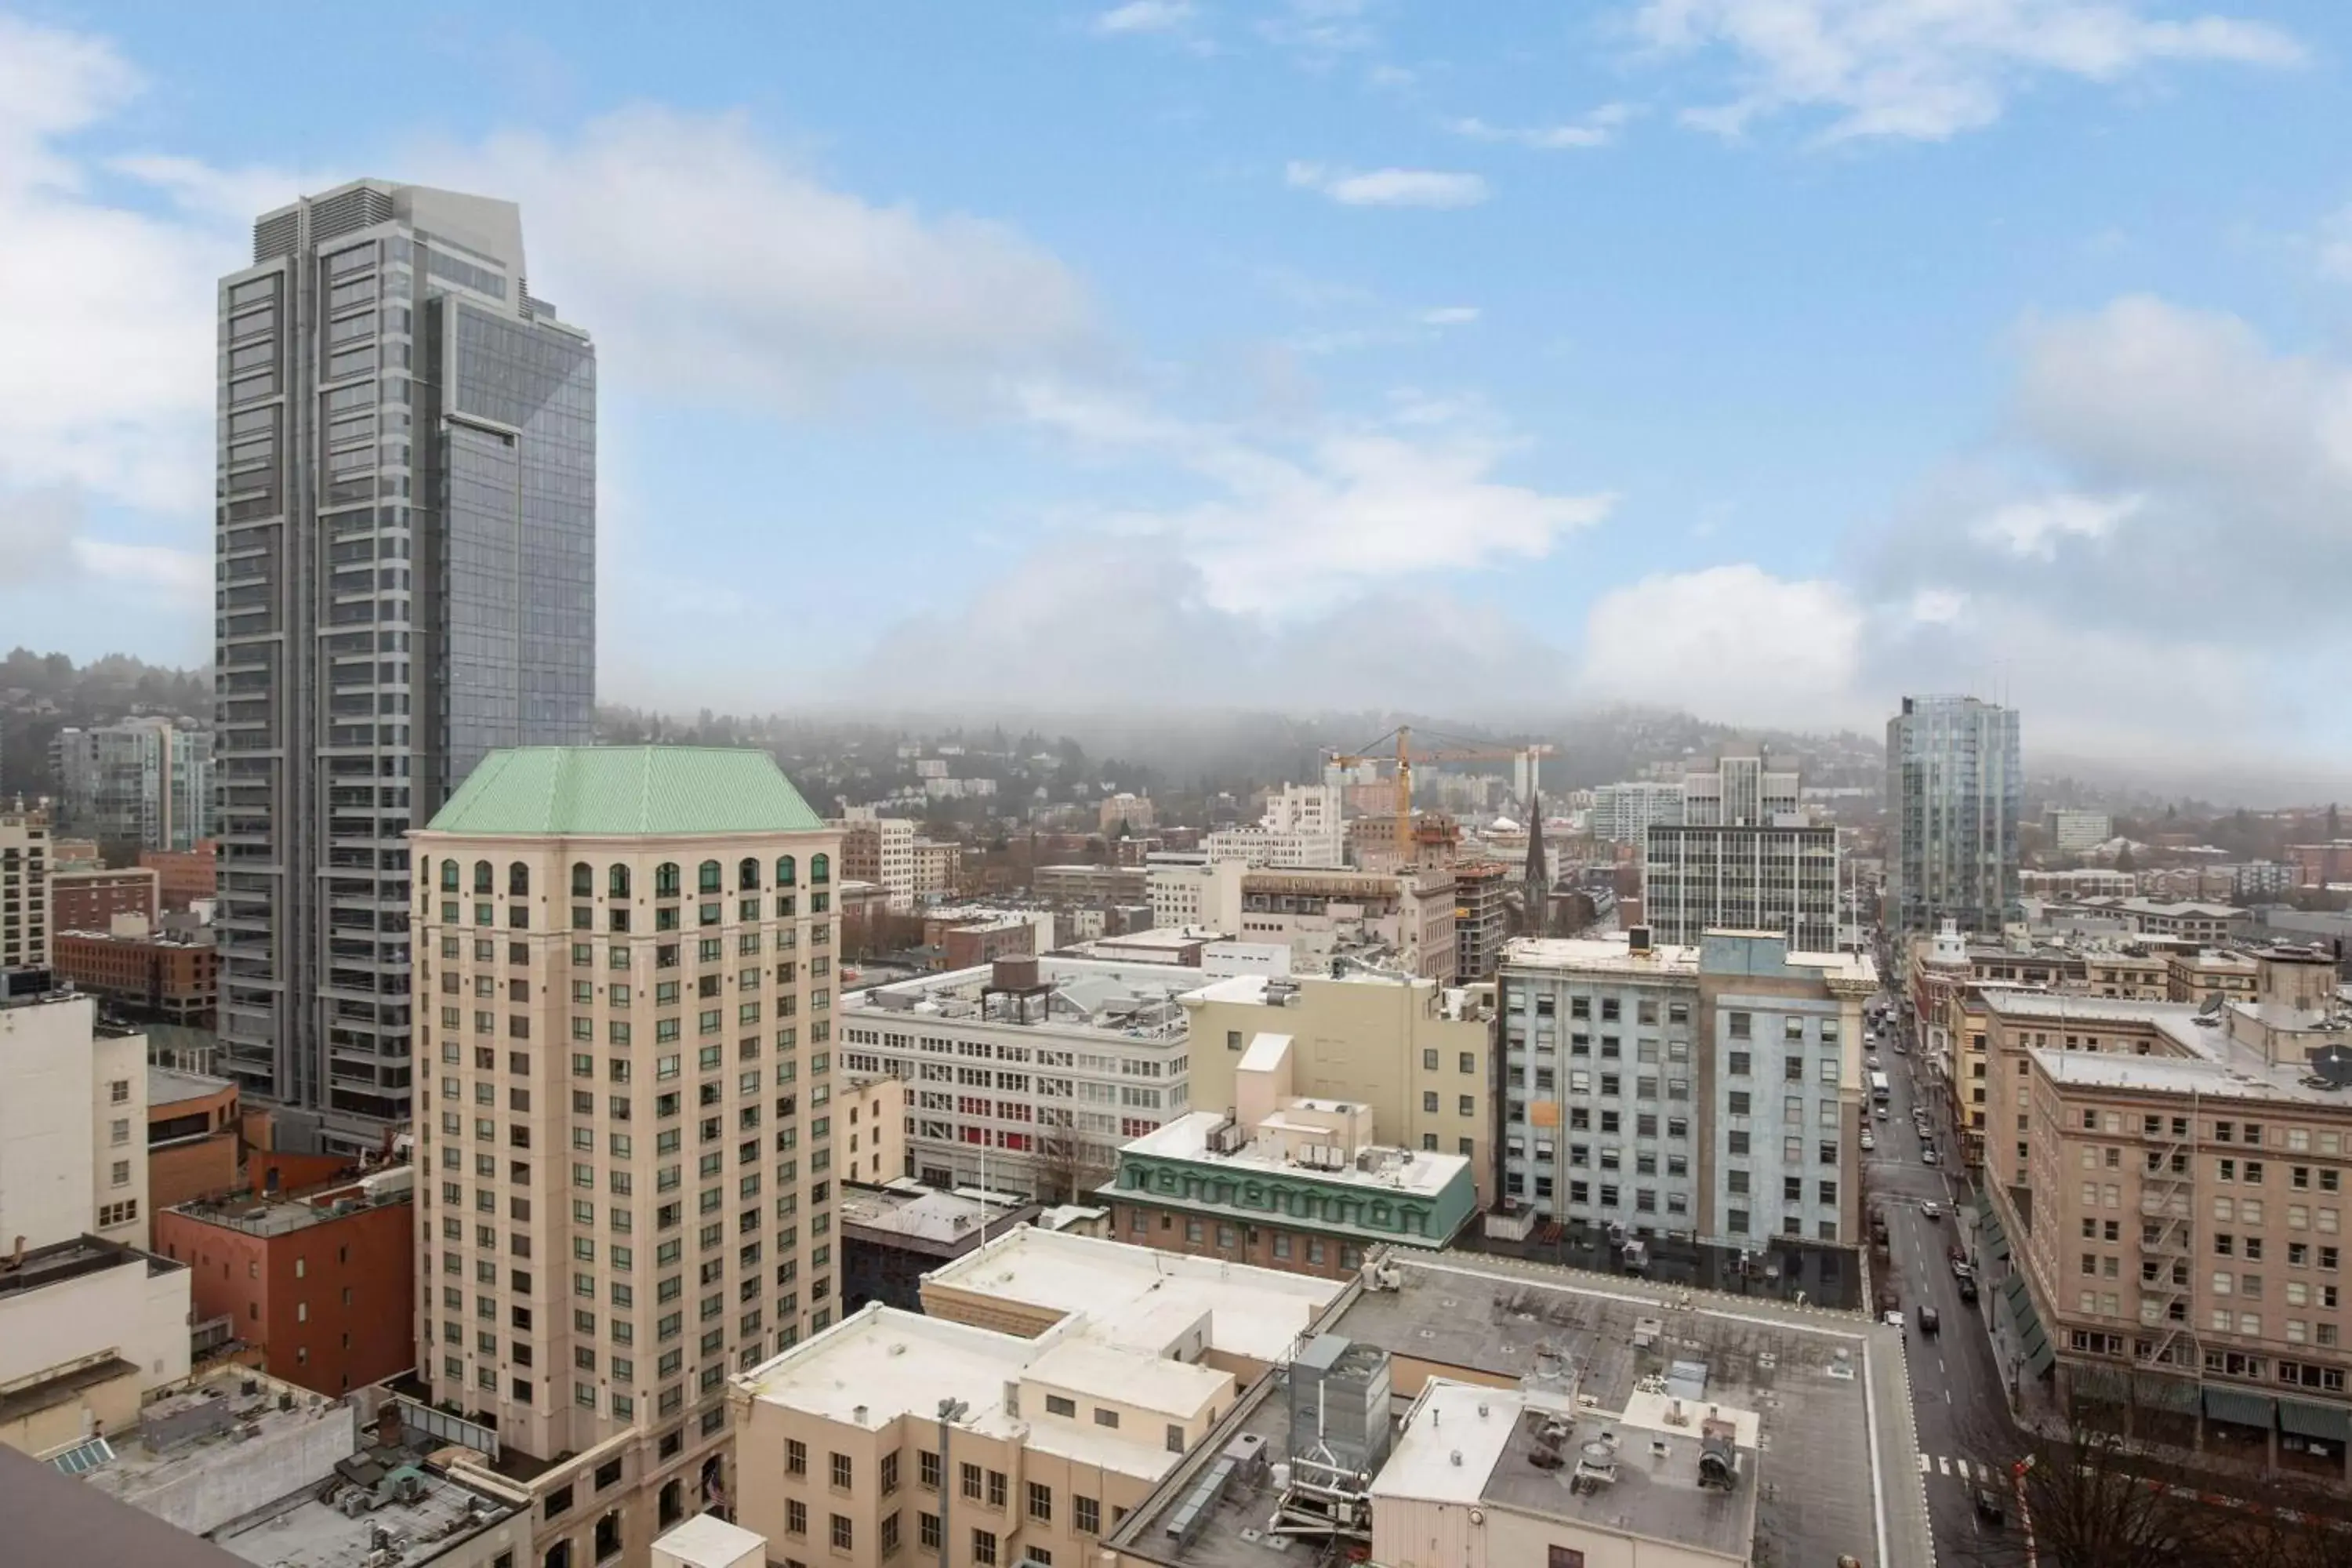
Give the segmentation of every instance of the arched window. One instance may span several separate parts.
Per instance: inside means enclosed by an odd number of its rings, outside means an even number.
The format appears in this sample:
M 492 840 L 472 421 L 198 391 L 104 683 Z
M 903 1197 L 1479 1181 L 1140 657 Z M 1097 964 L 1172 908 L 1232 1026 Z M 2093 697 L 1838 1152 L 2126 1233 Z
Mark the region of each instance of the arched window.
M 811 879 L 813 884 L 828 884 L 830 877 L 830 863 L 828 855 L 819 853 L 811 858 Z
M 677 863 L 664 862 L 656 868 L 656 898 L 677 898 L 681 891 L 681 868 Z
M 778 888 L 789 888 L 794 886 L 796 879 L 796 862 L 794 857 L 787 855 L 778 858 L 775 877 Z
M 760 887 L 760 865 L 756 858 L 745 858 L 740 862 L 738 870 L 739 891 L 758 891 Z
M 520 861 L 511 862 L 508 869 L 508 894 L 511 897 L 527 897 L 530 892 L 530 871 L 527 864 Z
M 459 891 L 460 865 L 456 859 L 446 859 L 441 863 L 440 875 L 440 886 L 443 892 L 453 893 Z
M 593 897 L 593 868 L 587 863 L 582 862 L 573 864 L 571 873 L 571 893 L 573 898 L 583 899 Z
M 719 862 L 714 859 L 702 862 L 698 868 L 698 890 L 702 893 L 717 893 L 722 890 L 722 868 Z
M 476 894 L 487 896 L 494 892 L 494 870 L 491 863 L 486 859 L 476 862 L 473 870 L 473 889 Z
M 629 868 L 624 864 L 614 864 L 608 870 L 608 896 L 616 900 L 624 900 L 629 897 L 631 881 Z

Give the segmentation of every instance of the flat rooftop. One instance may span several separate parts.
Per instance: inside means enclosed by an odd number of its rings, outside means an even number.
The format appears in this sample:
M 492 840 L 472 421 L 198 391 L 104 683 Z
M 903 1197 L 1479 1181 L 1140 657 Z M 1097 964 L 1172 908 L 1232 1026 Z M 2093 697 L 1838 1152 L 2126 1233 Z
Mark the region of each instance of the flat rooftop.
M 1003 995 L 983 996 L 994 979 L 994 965 L 987 964 L 868 987 L 843 999 L 842 1009 L 856 1026 L 881 1026 L 895 1017 L 903 1027 L 919 1028 L 924 1019 L 1046 1030 L 1061 1034 L 1165 1042 L 1181 1041 L 1186 1035 L 1186 1016 L 1177 999 L 1196 985 L 1198 970 L 1146 962 L 1127 963 L 1045 954 L 1036 959 L 1044 1003 Z M 1014 1009 L 1026 1004 L 1025 1022 Z
M 317 1200 L 249 1196 L 221 1201 L 198 1200 L 179 1205 L 173 1212 L 249 1235 L 265 1237 L 279 1237 L 348 1217 L 352 1214 L 391 1204 L 404 1204 L 413 1201 L 413 1185 L 400 1185 L 370 1195 L 355 1180 L 349 1186 L 317 1195 Z
M 1210 1148 L 1210 1135 L 1226 1124 L 1228 1119 L 1219 1111 L 1193 1111 L 1122 1146 L 1122 1151 L 1165 1159 L 1187 1160 L 1224 1168 L 1303 1175 L 1315 1180 L 1379 1190 L 1400 1191 L 1434 1197 L 1468 1173 L 1469 1161 L 1459 1155 L 1383 1147 L 1364 1151 L 1374 1161 L 1368 1169 L 1352 1163 L 1336 1169 L 1305 1166 L 1284 1158 L 1279 1149 L 1255 1138 L 1234 1153 L 1218 1152 Z M 1289 1104 L 1304 1110 L 1337 1110 L 1339 1102 L 1295 1099 Z
M 1701 950 L 1695 946 L 1658 943 L 1636 952 L 1624 939 L 1517 938 L 1506 942 L 1501 964 L 1506 968 L 1593 971 L 1679 977 L 1697 975 Z
M 1623 1412 L 1566 1408 L 1548 1399 L 1464 1383 L 1432 1382 L 1416 1401 L 1371 1490 L 1376 1524 L 1382 1497 L 1486 1504 L 1744 1559 L 1753 1541 L 1759 1500 L 1756 1415 L 1725 1406 L 1685 1404 L 1679 1423 L 1667 1415 L 1661 1394 L 1640 1394 Z M 1712 1410 L 1725 1418 L 1734 1458 L 1734 1483 L 1728 1489 L 1700 1485 L 1701 1424 Z M 1606 1485 L 1580 1490 L 1573 1483 L 1580 1459 L 1612 1474 Z M 1557 1455 L 1565 1462 L 1553 1468 L 1536 1462 L 1538 1455 Z
M 148 1099 L 151 1111 L 159 1107 L 211 1097 L 236 1087 L 233 1080 L 151 1064 L 147 1069 Z
M 924 1282 L 1040 1308 L 1087 1314 L 1104 1338 L 1157 1351 L 1206 1315 L 1210 1319 L 1209 1343 L 1213 1350 L 1265 1362 L 1287 1360 L 1291 1346 L 1343 1289 L 1342 1282 L 1166 1252 L 1129 1243 L 1023 1226 L 926 1276 Z
M 1753 1450 L 1734 1500 L 1753 1498 L 1750 1550 L 1758 1563 L 1832 1563 L 1847 1552 L 1870 1568 L 1907 1568 L 1934 1560 L 1911 1417 L 1903 1331 L 1862 1317 L 1744 1298 L 1644 1287 L 1644 1282 L 1495 1258 L 1394 1249 L 1383 1255 L 1397 1288 L 1361 1290 L 1319 1328 L 1356 1342 L 1379 1346 L 1437 1377 L 1475 1376 L 1538 1404 L 1593 1400 L 1588 1410 L 1622 1415 L 1653 1391 L 1754 1416 L 1741 1445 Z M 1182 1504 L 1189 1477 L 1160 1489 L 1118 1535 L 1120 1551 L 1182 1568 L 1274 1568 L 1258 1537 L 1272 1498 L 1226 1499 L 1192 1543 L 1179 1552 L 1163 1534 L 1165 1521 Z M 1233 1426 L 1265 1437 L 1276 1458 L 1288 1450 L 1286 1393 L 1271 1378 L 1234 1414 Z M 1510 1474 L 1498 1483 L 1517 1507 L 1522 1484 L 1546 1507 L 1551 1481 L 1517 1452 L 1499 1462 Z M 1619 1421 L 1625 1468 L 1648 1465 L 1650 1432 Z M 1668 1438 L 1677 1452 L 1696 1439 L 1696 1425 Z M 1210 1446 L 1231 1441 L 1232 1429 L 1220 1429 Z
M 1213 1370 L 1111 1346 L 1089 1336 L 1093 1326 L 1079 1319 L 1034 1340 L 874 1304 L 735 1379 L 751 1396 L 835 1421 L 873 1428 L 905 1415 L 932 1421 L 942 1399 L 959 1399 L 969 1408 L 959 1427 L 1156 1481 L 1179 1461 L 1165 1447 L 1049 1416 L 1041 1409 L 1017 1415 L 1005 1407 L 1005 1389 L 1032 1373 L 1043 1382 L 1134 1405 L 1190 1412 L 1230 1384 Z
M 0 1301 L 110 1268 L 143 1265 L 152 1276 L 184 1268 L 185 1265 L 99 1237 L 84 1236 L 26 1250 L 20 1268 L 0 1273 Z
M 424 1564 L 491 1529 L 517 1510 L 506 1500 L 418 1468 L 423 1489 L 414 1500 L 387 1500 L 381 1507 L 352 1518 L 319 1495 L 322 1488 L 313 1485 L 280 1500 L 278 1504 L 212 1532 L 211 1539 L 224 1550 L 245 1562 L 272 1568 L 349 1568 L 370 1562 L 375 1530 L 408 1543 L 398 1561 L 404 1564 Z
M 894 1240 L 952 1247 L 977 1237 L 984 1226 L 993 1229 L 1027 1205 L 1012 1201 L 990 1201 L 963 1194 L 928 1189 L 916 1193 L 843 1186 L 838 1207 L 840 1225 L 871 1234 L 878 1240 Z

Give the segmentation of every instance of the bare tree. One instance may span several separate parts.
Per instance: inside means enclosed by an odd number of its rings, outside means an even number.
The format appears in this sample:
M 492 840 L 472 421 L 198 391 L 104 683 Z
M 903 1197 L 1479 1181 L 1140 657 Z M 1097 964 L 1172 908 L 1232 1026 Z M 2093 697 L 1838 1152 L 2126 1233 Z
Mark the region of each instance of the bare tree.
M 1049 1203 L 1076 1203 L 1086 1201 L 1089 1194 L 1113 1173 L 1115 1160 L 1109 1148 L 1084 1136 L 1066 1122 L 1048 1124 L 1037 1136 L 1034 1166 L 1039 1200 Z
M 1978 1555 L 1985 1563 L 2035 1563 L 2040 1568 L 2211 1568 L 2231 1563 L 2231 1536 L 2241 1521 L 2203 1503 L 2192 1489 L 2163 1484 L 2165 1467 L 2129 1446 L 2124 1434 L 2135 1426 L 2136 1409 L 2077 1397 L 2057 1426 L 2047 1431 L 2010 1426 L 1962 1434 L 1963 1447 L 2000 1479 L 1993 1489 L 2009 1517 L 2004 1530 L 1979 1544 Z

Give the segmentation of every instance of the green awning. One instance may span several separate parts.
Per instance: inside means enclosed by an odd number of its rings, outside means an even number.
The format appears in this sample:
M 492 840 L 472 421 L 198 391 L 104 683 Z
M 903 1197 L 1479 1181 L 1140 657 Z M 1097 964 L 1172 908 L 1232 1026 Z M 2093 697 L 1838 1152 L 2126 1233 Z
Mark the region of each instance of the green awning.
M 2011 1317 L 2017 1332 L 2020 1349 L 2034 1375 L 2039 1376 L 2049 1368 L 2055 1357 L 2054 1349 L 2040 1319 L 2022 1275 L 2014 1274 L 2004 1283 L 2003 1290 L 2008 1301 Z
M 2122 1403 L 2126 1396 L 2127 1384 L 2124 1373 L 2113 1368 L 2096 1364 L 2070 1364 L 2070 1383 L 2074 1393 L 2081 1397 L 2106 1403 Z
M 2031 1374 L 2038 1378 L 2047 1373 L 2056 1359 L 2055 1349 L 2045 1339 L 2039 1342 L 2037 1347 L 2028 1353 L 2026 1364 Z
M 2278 1402 L 2279 1425 L 2283 1430 L 2299 1436 L 2341 1442 L 2352 1441 L 2352 1411 L 2341 1406 L 2314 1405 L 2283 1397 Z
M 1998 1260 L 2009 1258 L 2012 1252 L 2008 1239 L 1997 1217 L 1989 1221 L 1979 1233 L 1979 1248 L 1981 1257 Z
M 2203 1391 L 2203 1409 L 2207 1416 L 2267 1430 L 2273 1426 L 2276 1402 L 2270 1396 L 2226 1386 L 2206 1385 Z
M 2140 1406 L 2194 1415 L 2200 1407 L 2200 1384 L 2189 1379 L 2157 1375 L 2142 1375 L 2136 1380 L 2136 1398 Z M 2266 1414 L 2253 1424 L 2267 1424 L 2268 1417 Z M 2231 1389 L 2208 1392 L 2235 1393 Z

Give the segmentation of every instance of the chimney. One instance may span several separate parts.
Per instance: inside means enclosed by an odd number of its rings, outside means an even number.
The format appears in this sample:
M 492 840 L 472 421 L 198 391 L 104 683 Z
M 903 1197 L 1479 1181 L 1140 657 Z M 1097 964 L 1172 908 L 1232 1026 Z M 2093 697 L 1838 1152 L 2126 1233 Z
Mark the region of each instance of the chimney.
M 21 1234 L 15 1237 L 12 1252 L 5 1260 L 0 1260 L 0 1273 L 14 1273 L 21 1270 L 26 1252 L 26 1237 Z

